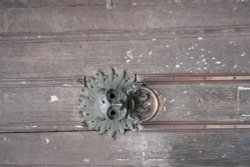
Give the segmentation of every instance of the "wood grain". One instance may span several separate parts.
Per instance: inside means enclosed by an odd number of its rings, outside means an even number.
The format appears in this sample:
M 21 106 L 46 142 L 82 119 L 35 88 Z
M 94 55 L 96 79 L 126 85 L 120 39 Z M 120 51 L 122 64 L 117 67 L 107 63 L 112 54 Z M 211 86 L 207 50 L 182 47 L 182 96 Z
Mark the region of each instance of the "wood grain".
M 0 93 L 1 97 L 0 120 L 0 132 L 14 132 L 47 131 L 67 131 L 84 130 L 80 125 L 80 116 L 78 112 L 80 106 L 78 100 L 78 98 L 81 93 L 81 85 L 77 83 L 71 85 L 65 84 L 63 82 L 56 86 L 54 85 L 43 86 L 39 87 L 39 84 L 32 87 L 3 87 Z M 160 111 L 152 121 L 156 121 L 156 124 L 166 124 L 163 122 L 168 122 L 171 124 L 175 124 L 175 122 L 184 122 L 187 124 L 191 124 L 196 121 L 205 123 L 208 122 L 220 122 L 224 121 L 226 123 L 244 123 L 249 121 L 248 112 L 246 108 L 250 106 L 249 101 L 249 90 L 240 90 L 240 94 L 237 93 L 239 88 L 240 87 L 250 88 L 250 84 L 207 84 L 203 85 L 195 84 L 191 84 L 187 85 L 150 85 L 156 92 L 157 90 L 161 103 Z M 57 98 L 56 100 L 52 101 L 52 96 Z
M 0 157 L 1 163 L 7 166 L 16 164 L 22 166 L 28 165 L 41 166 L 77 166 L 106 165 L 110 166 L 114 165 L 125 165 L 141 167 L 144 166 L 228 166 L 248 166 L 249 160 L 249 146 L 250 136 L 249 132 L 235 132 L 231 131 L 225 132 L 222 131 L 218 132 L 190 132 L 158 133 L 160 132 L 148 133 L 143 132 L 137 133 L 130 132 L 124 136 L 118 136 L 114 142 L 105 135 L 101 136 L 93 132 L 51 133 L 7 134 L 0 134 Z
M 2 2 L 0 22 L 0 32 L 5 33 L 55 32 L 78 31 L 112 30 L 132 31 L 139 30 L 154 30 L 175 28 L 184 27 L 209 27 L 213 26 L 224 27 L 233 27 L 238 25 L 242 26 L 250 24 L 249 17 L 249 1 L 232 1 L 228 2 L 227 0 L 219 1 L 194 1 L 196 0 L 169 1 L 159 0 L 152 2 L 146 0 L 130 1 L 132 0 L 118 1 L 114 1 L 112 10 L 107 10 L 105 6 L 105 1 L 99 1 L 100 4 L 94 2 L 86 1 L 81 2 L 77 1 L 68 2 L 64 1 L 41 1 L 39 7 L 39 1 L 33 2 L 29 1 L 23 2 L 19 0 L 15 3 Z
M 151 40 L 111 41 L 83 42 L 41 43 L 22 43 L 0 44 L 0 73 L 1 78 L 31 78 L 64 77 L 74 77 L 87 75 L 98 69 L 106 69 L 110 67 L 127 70 L 132 73 L 221 73 L 249 73 L 249 62 L 249 36 L 234 36 L 232 37 L 210 37 L 202 38 L 197 37 L 193 38 L 184 38 Z
M 249 93 L 250 89 L 250 84 L 218 84 L 150 85 L 158 94 L 161 101 L 161 110 L 153 120 L 140 127 L 137 133 L 129 132 L 113 141 L 106 135 L 99 136 L 97 132 L 88 130 L 80 124 L 80 118 L 77 111 L 79 106 L 78 97 L 81 93 L 79 80 L 83 81 L 83 76 L 93 74 L 97 69 L 106 70 L 111 67 L 121 70 L 126 70 L 130 73 L 150 74 L 154 73 L 185 74 L 240 74 L 250 73 L 250 20 L 250 1 L 232 1 L 222 0 L 218 1 L 200 0 L 158 0 L 154 1 L 142 0 L 113 0 L 112 9 L 106 9 L 106 0 L 73 0 L 69 1 L 61 0 L 17 0 L 13 1 L 1 0 L 0 5 L 0 166 L 7 167 L 40 167 L 45 166 L 52 167 L 67 166 L 71 167 L 86 166 L 152 166 L 162 167 L 175 166 L 248 166 L 250 161 L 249 157 L 250 99 Z

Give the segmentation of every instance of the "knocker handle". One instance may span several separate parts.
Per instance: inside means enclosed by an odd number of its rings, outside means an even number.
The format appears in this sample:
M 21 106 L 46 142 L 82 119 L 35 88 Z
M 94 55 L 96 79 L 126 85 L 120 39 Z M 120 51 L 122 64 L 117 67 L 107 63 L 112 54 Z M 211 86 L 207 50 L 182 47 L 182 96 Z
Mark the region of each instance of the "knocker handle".
M 152 102 L 150 103 L 151 109 L 150 114 L 145 117 L 146 118 L 141 118 L 142 123 L 143 122 L 146 122 L 150 120 L 155 117 L 155 116 L 157 113 L 159 109 L 159 100 L 156 93 L 150 88 L 146 87 L 141 88 L 150 94 L 149 95 L 149 96 Z

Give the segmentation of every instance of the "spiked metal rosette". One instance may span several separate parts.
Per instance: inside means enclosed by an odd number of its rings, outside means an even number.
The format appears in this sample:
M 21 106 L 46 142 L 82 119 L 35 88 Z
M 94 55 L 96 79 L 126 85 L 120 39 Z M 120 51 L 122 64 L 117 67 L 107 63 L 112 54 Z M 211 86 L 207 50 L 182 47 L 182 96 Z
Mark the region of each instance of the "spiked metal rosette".
M 82 90 L 83 94 L 80 96 L 81 106 L 80 112 L 83 117 L 83 121 L 88 127 L 90 129 L 98 130 L 102 134 L 108 131 L 110 136 L 113 137 L 117 133 L 123 134 L 127 130 L 137 131 L 137 125 L 149 120 L 155 115 L 158 109 L 158 101 L 157 97 L 153 91 L 141 83 L 136 83 L 135 75 L 127 76 L 125 72 L 117 72 L 113 69 L 110 69 L 107 75 L 101 72 L 96 73 L 95 77 L 86 77 L 86 84 Z M 150 105 L 152 101 L 154 105 Z

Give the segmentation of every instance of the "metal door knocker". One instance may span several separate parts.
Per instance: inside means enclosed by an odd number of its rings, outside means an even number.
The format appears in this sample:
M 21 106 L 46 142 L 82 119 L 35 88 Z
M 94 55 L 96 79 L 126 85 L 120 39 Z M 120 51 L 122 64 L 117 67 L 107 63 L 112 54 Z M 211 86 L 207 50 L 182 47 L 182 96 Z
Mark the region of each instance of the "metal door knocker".
M 158 110 L 159 106 L 159 101 L 157 96 L 155 92 L 151 89 L 142 83 L 136 81 L 136 75 L 129 76 L 124 72 L 118 72 L 111 68 L 108 73 L 109 74 L 105 74 L 100 71 L 96 73 L 96 75 L 92 77 L 86 77 L 86 82 L 82 90 L 82 94 L 80 97 L 81 106 L 80 111 L 82 118 L 83 116 L 82 122 L 87 125 L 88 129 L 98 130 L 100 134 L 108 132 L 110 137 L 114 137 L 117 133 L 123 134 L 127 130 L 137 131 L 138 125 L 151 119 L 155 116 Z
M 111 137 L 118 133 L 122 134 L 127 130 L 136 131 L 139 124 L 143 123 L 150 120 L 157 114 L 159 107 L 159 101 L 155 92 L 144 84 L 142 83 L 151 84 L 177 84 L 200 83 L 220 83 L 229 82 L 233 83 L 246 82 L 250 82 L 250 74 L 234 75 L 209 74 L 203 75 L 191 75 L 180 74 L 176 75 L 166 74 L 140 74 L 128 76 L 125 72 L 118 72 L 111 68 L 106 76 L 103 72 L 97 72 L 95 77 L 85 77 L 85 82 L 84 87 L 82 90 L 83 94 L 80 96 L 81 106 L 80 112 L 83 117 L 83 123 L 87 125 L 89 129 L 99 130 L 100 134 L 108 132 Z

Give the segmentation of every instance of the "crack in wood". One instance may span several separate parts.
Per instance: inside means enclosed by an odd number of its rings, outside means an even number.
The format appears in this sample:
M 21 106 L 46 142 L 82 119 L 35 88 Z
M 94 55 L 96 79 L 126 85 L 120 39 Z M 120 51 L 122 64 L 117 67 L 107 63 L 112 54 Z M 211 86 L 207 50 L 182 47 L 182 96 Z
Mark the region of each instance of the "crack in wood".
M 139 131 L 167 131 L 165 132 L 172 131 L 189 131 L 206 130 L 204 131 L 211 130 L 235 130 L 240 131 L 244 130 L 249 131 L 250 127 L 250 123 L 249 121 L 241 122 L 219 121 L 164 121 L 153 121 L 155 122 L 151 122 L 145 123 L 139 126 Z M 59 123 L 59 124 L 55 122 L 53 123 L 36 123 L 34 122 L 33 124 L 29 123 L 12 124 L 4 125 L 0 125 L 0 133 L 33 133 L 56 132 L 70 132 L 89 131 L 93 131 L 95 130 L 90 130 L 86 127 L 83 126 L 77 122 L 72 121 L 72 122 Z
M 3 43 L 38 43 L 59 42 L 63 42 L 98 41 L 118 41 L 141 40 L 163 39 L 180 38 L 196 38 L 200 36 L 206 37 L 223 36 L 228 36 L 226 37 L 235 36 L 250 36 L 250 26 L 242 26 L 240 27 L 205 27 L 201 28 L 196 27 L 190 28 L 171 28 L 164 30 L 134 31 L 110 30 L 102 31 L 104 30 L 88 31 L 61 32 L 49 33 L 0 33 L 0 44 Z

